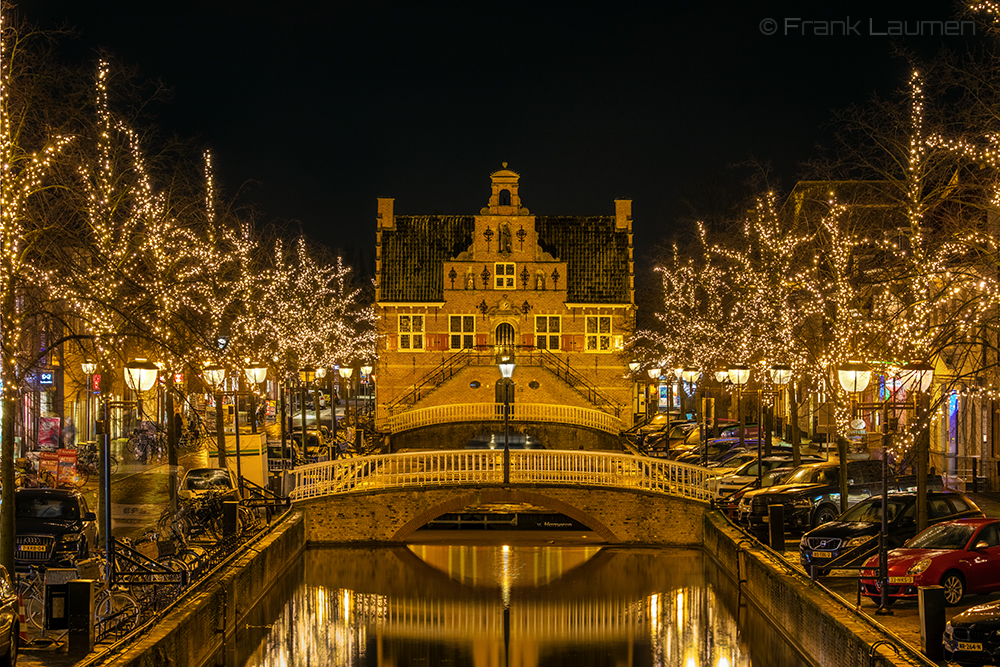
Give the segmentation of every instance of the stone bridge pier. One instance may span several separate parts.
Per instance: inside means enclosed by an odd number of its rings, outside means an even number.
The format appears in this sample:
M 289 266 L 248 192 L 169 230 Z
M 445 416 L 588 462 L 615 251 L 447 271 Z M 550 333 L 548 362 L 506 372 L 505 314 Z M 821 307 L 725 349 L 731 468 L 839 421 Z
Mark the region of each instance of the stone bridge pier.
M 675 546 L 699 546 L 702 541 L 703 514 L 708 505 L 701 501 L 627 489 L 575 486 L 521 485 L 513 487 L 483 485 L 471 487 L 466 485 L 382 490 L 326 496 L 296 502 L 295 506 L 306 513 L 306 538 L 310 544 L 377 543 L 402 543 L 427 522 L 445 513 L 462 511 L 466 507 L 488 503 L 527 503 L 561 513 L 587 526 L 609 544 L 651 544 Z

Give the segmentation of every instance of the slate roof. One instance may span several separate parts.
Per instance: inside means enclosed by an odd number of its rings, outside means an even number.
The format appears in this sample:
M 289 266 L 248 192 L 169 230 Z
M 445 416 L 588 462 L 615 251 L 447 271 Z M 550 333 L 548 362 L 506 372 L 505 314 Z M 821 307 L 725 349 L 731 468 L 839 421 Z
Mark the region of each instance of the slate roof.
M 567 263 L 567 301 L 571 303 L 626 303 L 630 302 L 629 289 L 628 235 L 626 230 L 617 230 L 615 216 L 536 216 L 535 226 L 541 248 L 556 258 Z
M 397 216 L 395 218 L 395 228 L 383 230 L 381 236 L 381 273 L 380 278 L 381 300 L 385 302 L 443 302 L 443 263 L 465 251 L 471 245 L 475 226 L 475 216 L 450 216 L 438 215 L 416 216 Z
M 566 262 L 568 276 L 560 276 L 559 285 L 568 287 L 567 301 L 571 303 L 629 303 L 628 235 L 626 230 L 617 230 L 613 216 L 536 216 L 535 224 L 541 248 L 557 260 Z M 444 300 L 443 263 L 467 250 L 472 243 L 475 224 L 474 216 L 429 215 L 425 216 L 395 216 L 395 228 L 382 230 L 380 286 L 382 302 L 439 302 Z

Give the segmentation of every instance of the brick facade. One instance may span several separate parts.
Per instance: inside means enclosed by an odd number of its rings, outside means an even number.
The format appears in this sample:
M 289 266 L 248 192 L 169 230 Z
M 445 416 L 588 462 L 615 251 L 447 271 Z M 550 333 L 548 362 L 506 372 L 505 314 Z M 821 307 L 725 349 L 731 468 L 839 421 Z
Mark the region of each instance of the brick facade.
M 538 348 L 547 349 L 620 407 L 624 428 L 631 414 L 631 384 L 621 347 L 634 327 L 634 297 L 631 201 L 615 200 L 615 215 L 583 217 L 533 215 L 521 203 L 518 174 L 505 168 L 491 174 L 491 199 L 478 215 L 397 216 L 393 199 L 378 199 L 376 285 L 378 418 L 407 409 L 459 403 L 495 402 L 495 383 L 500 376 L 494 357 L 501 347 L 515 349 L 515 401 L 609 410 L 590 402 L 538 362 Z M 476 362 L 436 387 L 422 387 L 419 398 L 398 403 L 443 363 L 448 363 L 460 349 L 474 347 Z

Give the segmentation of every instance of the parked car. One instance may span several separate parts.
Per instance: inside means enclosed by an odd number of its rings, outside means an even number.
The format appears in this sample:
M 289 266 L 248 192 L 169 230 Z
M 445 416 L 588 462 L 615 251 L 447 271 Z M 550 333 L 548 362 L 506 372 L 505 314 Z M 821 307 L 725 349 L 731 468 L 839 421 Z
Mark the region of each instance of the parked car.
M 15 491 L 15 566 L 42 565 L 49 567 L 69 566 L 77 560 L 87 558 L 97 546 L 98 527 L 96 514 L 89 509 L 86 499 L 79 491 L 69 489 L 23 488 Z
M 744 495 L 760 488 L 768 488 L 775 485 L 781 484 L 797 469 L 790 466 L 773 469 L 762 475 L 759 485 L 756 477 L 750 482 L 741 488 L 718 500 L 716 504 L 729 518 L 736 522 L 740 522 L 740 504 Z
M 671 446 L 683 442 L 690 432 L 698 428 L 697 423 L 693 422 L 674 423 L 668 431 L 661 431 L 647 435 L 644 441 L 644 445 L 648 453 L 660 456 L 668 452 Z
M 762 458 L 759 467 L 756 457 L 729 471 L 719 471 L 718 476 L 707 479 L 707 488 L 715 498 L 721 498 L 729 495 L 745 487 L 752 482 L 756 482 L 759 469 L 763 475 L 774 469 L 785 468 L 792 464 L 792 453 L 777 453 Z M 821 457 L 814 455 L 801 455 L 801 463 L 812 463 L 822 461 Z
M 756 532 L 767 532 L 768 506 L 778 504 L 783 505 L 783 514 L 786 527 L 793 532 L 803 532 L 833 520 L 840 515 L 840 467 L 837 461 L 803 465 L 782 485 L 746 494 L 740 504 L 741 518 L 750 530 Z M 882 485 L 882 462 L 878 460 L 853 460 L 847 462 L 848 508 L 869 497 L 881 493 Z M 888 490 L 895 492 L 916 490 L 916 478 L 912 476 L 890 477 Z M 931 490 L 942 490 L 940 477 L 930 477 L 927 487 Z
M 188 499 L 214 492 L 222 492 L 225 497 L 234 500 L 240 501 L 238 481 L 234 472 L 227 468 L 193 468 L 186 471 L 181 479 L 178 497 L 182 499 Z
M 805 533 L 800 543 L 800 563 L 808 571 L 815 562 L 818 568 L 818 574 L 823 575 L 829 571 L 824 566 L 845 553 L 858 549 L 857 562 L 870 555 L 878 546 L 878 538 L 881 532 L 882 512 L 882 497 L 878 495 L 860 502 L 849 509 L 835 520 L 824 524 Z M 917 497 L 916 493 L 895 493 L 888 496 L 888 544 L 890 549 L 900 547 L 917 533 L 916 521 Z M 956 492 L 928 492 L 927 497 L 927 509 L 928 525 L 965 517 L 984 517 L 982 510 L 963 494 Z
M 943 522 L 929 527 L 901 547 L 888 552 L 887 565 L 888 569 L 887 594 L 890 602 L 900 599 L 916 600 L 920 586 L 939 585 L 943 587 L 945 602 L 950 606 L 958 604 L 966 593 L 984 594 L 1000 590 L 1000 518 L 968 518 Z M 865 562 L 861 574 L 862 595 L 878 601 L 881 593 L 877 579 L 879 559 L 877 555 Z
M 12 667 L 17 663 L 19 648 L 20 619 L 18 605 L 18 596 L 10 575 L 4 566 L 0 565 L 0 665 Z
M 688 451 L 680 452 L 674 457 L 675 461 L 699 465 L 705 462 L 721 462 L 739 453 L 752 450 L 756 456 L 758 445 L 757 439 L 745 439 L 741 448 L 738 438 L 727 437 L 709 440 L 704 446 L 699 446 Z M 772 439 L 771 449 L 773 454 L 783 451 L 791 452 L 791 445 L 777 439 Z M 765 445 L 762 441 L 761 450 Z
M 943 639 L 944 658 L 950 663 L 955 663 L 963 667 L 1000 664 L 1000 600 L 972 607 L 954 617 L 946 624 Z

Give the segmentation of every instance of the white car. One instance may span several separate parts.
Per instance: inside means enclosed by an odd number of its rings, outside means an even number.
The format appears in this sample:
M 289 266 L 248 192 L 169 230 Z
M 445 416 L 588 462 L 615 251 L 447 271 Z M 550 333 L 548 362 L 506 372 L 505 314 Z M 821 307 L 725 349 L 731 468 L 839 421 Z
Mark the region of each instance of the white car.
M 758 467 L 756 455 L 749 460 L 745 460 L 738 468 L 722 471 L 712 470 L 720 475 L 707 479 L 707 488 L 712 494 L 714 498 L 721 498 L 729 495 L 757 479 Z M 770 455 L 761 459 L 761 473 L 765 474 L 773 469 L 790 466 L 792 461 L 791 454 Z M 802 464 L 823 461 L 822 457 L 811 455 L 801 455 Z

